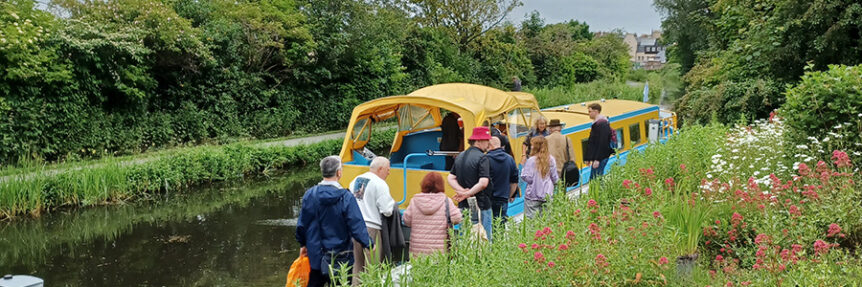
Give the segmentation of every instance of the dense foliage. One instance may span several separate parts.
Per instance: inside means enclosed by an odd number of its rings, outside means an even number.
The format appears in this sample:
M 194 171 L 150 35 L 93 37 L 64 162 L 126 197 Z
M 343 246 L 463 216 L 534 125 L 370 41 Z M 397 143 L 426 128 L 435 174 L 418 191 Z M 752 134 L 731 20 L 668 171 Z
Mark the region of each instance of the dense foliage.
M 62 160 L 142 152 L 154 148 L 208 142 L 223 142 L 232 138 L 264 138 L 343 128 L 354 105 L 370 99 L 409 92 L 419 87 L 446 82 L 470 82 L 507 89 L 515 76 L 532 88 L 560 86 L 571 88 L 577 83 L 599 80 L 614 82 L 625 78 L 628 68 L 626 49 L 619 34 L 593 38 L 586 23 L 574 21 L 546 25 L 536 12 L 518 26 L 502 21 L 520 0 L 422 1 L 250 0 L 122 0 L 100 1 L 55 0 L 37 7 L 33 0 L 13 0 L 0 3 L 0 136 L 0 163 L 14 163 L 23 160 Z
M 858 247 L 862 238 L 862 215 L 858 168 L 851 163 L 851 156 L 841 151 L 831 151 L 824 159 L 814 150 L 805 150 L 797 156 L 784 148 L 786 127 L 776 119 L 772 122 L 758 121 L 755 125 L 730 128 L 719 125 L 685 127 L 666 144 L 649 146 L 643 153 L 630 154 L 625 166 L 614 166 L 610 174 L 590 184 L 588 192 L 575 199 L 557 193 L 545 209 L 545 215 L 496 229 L 493 244 L 482 244 L 468 239 L 470 235 L 456 236 L 452 254 L 411 259 L 409 275 L 400 277 L 417 285 L 460 286 L 481 278 L 486 285 L 543 286 L 575 285 L 582 286 L 785 286 L 844 285 L 862 276 Z M 361 281 L 370 286 L 390 286 L 390 266 L 369 266 Z
M 815 71 L 827 70 L 830 64 L 856 65 L 862 63 L 862 3 L 852 0 L 822 1 L 788 0 L 734 0 L 730 1 L 708 0 L 655 0 L 654 5 L 666 15 L 663 24 L 667 44 L 671 44 L 670 55 L 672 60 L 681 64 L 686 83 L 685 94 L 677 104 L 678 111 L 684 119 L 705 122 L 713 117 L 725 123 L 764 117 L 784 103 L 786 87 L 799 81 L 808 65 Z
M 855 166 L 862 165 L 859 156 L 862 156 L 862 66 L 858 65 L 852 67 L 836 65 L 830 67 L 828 71 L 806 73 L 797 85 L 786 91 L 787 100 L 780 113 L 786 120 L 789 127 L 799 132 L 788 134 L 792 143 L 796 145 L 795 149 L 808 149 L 811 144 L 817 144 L 816 149 L 827 151 L 839 149 L 852 153 L 856 156 Z

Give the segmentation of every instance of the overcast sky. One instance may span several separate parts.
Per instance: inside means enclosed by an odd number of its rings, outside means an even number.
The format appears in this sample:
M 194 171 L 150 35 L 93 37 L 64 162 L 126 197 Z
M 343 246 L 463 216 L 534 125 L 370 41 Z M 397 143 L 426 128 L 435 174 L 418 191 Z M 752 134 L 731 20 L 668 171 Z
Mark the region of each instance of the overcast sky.
M 585 21 L 593 32 L 600 31 L 610 31 L 618 28 L 628 32 L 641 34 L 650 33 L 653 29 L 657 30 L 661 28 L 661 16 L 652 5 L 653 0 L 521 0 L 524 5 L 515 9 L 507 18 L 516 25 L 520 24 L 532 10 L 538 11 L 547 24 L 557 23 L 572 20 Z

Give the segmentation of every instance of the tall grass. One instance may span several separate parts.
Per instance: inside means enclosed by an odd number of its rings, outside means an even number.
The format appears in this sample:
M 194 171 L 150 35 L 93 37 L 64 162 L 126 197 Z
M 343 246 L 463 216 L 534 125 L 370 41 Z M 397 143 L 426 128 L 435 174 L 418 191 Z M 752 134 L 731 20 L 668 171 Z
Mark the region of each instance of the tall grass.
M 313 144 L 287 147 L 280 145 L 263 146 L 240 143 L 218 146 L 202 146 L 188 149 L 183 152 L 162 156 L 154 160 L 136 164 L 127 164 L 119 161 L 90 168 L 71 170 L 58 174 L 25 175 L 21 174 L 0 182 L 0 220 L 26 214 L 35 215 L 61 207 L 98 205 L 108 203 L 149 198 L 154 193 L 173 192 L 203 183 L 236 179 L 251 175 L 266 175 L 275 170 L 302 166 L 319 161 L 323 157 L 339 153 L 342 140 L 328 140 Z M 389 137 L 375 137 L 370 144 L 372 150 L 386 150 L 394 130 L 388 130 Z

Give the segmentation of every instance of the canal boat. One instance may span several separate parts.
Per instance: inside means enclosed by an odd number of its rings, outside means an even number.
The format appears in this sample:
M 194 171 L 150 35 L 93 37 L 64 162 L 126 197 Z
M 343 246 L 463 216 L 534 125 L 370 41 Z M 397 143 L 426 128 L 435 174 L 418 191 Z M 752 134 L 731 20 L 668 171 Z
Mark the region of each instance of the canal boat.
M 449 172 L 445 167 L 445 158 L 455 152 L 441 152 L 439 148 L 442 135 L 441 125 L 444 112 L 454 112 L 461 116 L 459 122 L 464 132 L 464 146 L 468 147 L 467 138 L 474 127 L 492 124 L 498 126 L 508 138 L 514 155 L 521 155 L 523 141 L 538 118 L 559 119 L 564 125 L 563 134 L 571 139 L 576 151 L 574 159 L 581 171 L 581 182 L 567 188 L 572 190 L 588 182 L 591 167 L 583 164 L 583 156 L 592 122 L 587 114 L 587 106 L 593 102 L 576 103 L 544 109 L 540 109 L 534 95 L 522 92 L 508 92 L 485 86 L 460 83 L 452 83 L 426 87 L 405 95 L 392 96 L 375 99 L 356 106 L 352 113 L 340 154 L 343 165 L 343 176 L 339 182 L 345 187 L 354 178 L 369 170 L 370 159 L 366 157 L 365 147 L 371 139 L 374 125 L 394 125 L 397 130 L 389 154 L 392 169 L 386 181 L 392 195 L 401 209 L 405 209 L 413 195 L 420 192 L 419 182 L 427 173 L 436 172 L 446 178 Z M 624 164 L 631 150 L 642 150 L 651 142 L 667 140 L 676 127 L 676 115 L 670 112 L 663 111 L 655 105 L 633 101 L 611 99 L 594 101 L 603 105 L 602 114 L 608 117 L 611 127 L 616 130 L 619 149 L 609 161 L 607 169 L 611 168 L 615 163 Z M 513 217 L 523 212 L 524 199 L 522 195 L 509 204 L 508 215 Z M 456 193 L 447 183 L 445 193 L 451 197 Z M 521 166 L 520 157 L 515 156 L 515 161 Z M 388 151 L 371 151 L 381 155 Z

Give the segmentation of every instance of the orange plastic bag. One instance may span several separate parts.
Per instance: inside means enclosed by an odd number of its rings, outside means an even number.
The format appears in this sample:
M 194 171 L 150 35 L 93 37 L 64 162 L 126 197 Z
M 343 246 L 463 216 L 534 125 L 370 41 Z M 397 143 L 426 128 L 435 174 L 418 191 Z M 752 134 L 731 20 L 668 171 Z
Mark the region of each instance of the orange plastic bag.
M 310 267 L 309 258 L 302 255 L 293 262 L 287 275 L 286 287 L 295 287 L 296 282 L 299 280 L 299 286 L 303 287 L 307 287 L 309 279 Z

